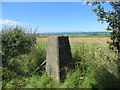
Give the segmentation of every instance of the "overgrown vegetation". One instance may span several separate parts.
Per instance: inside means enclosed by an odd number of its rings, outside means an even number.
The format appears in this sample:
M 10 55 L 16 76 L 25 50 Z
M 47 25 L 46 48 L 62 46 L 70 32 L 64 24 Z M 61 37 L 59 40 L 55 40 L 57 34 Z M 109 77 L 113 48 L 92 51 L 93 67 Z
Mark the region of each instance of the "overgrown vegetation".
M 11 27 L 13 28 L 9 27 L 4 27 L 1 33 L 2 33 L 2 70 L 3 88 L 6 84 L 6 82 L 8 82 L 12 80 L 16 80 L 16 83 L 19 77 L 24 77 L 31 76 L 33 71 L 34 71 L 34 69 L 38 67 L 43 60 L 45 60 L 46 53 L 44 48 L 38 48 L 42 46 L 40 46 L 36 44 L 36 37 L 30 33 L 26 33 L 26 30 L 24 28 L 16 26 L 17 27 Z M 41 71 L 38 73 L 40 74 L 43 72 Z M 21 78 L 19 79 L 22 80 Z
M 7 57 L 5 66 L 3 62 L 2 73 L 3 80 L 2 83 L 3 83 L 2 86 L 4 88 L 119 88 L 120 84 L 120 78 L 118 75 L 117 67 L 116 62 L 117 61 L 110 57 L 109 56 L 115 57 L 115 53 L 113 51 L 109 50 L 108 46 L 104 47 L 101 46 L 95 43 L 77 42 L 72 42 L 70 43 L 72 52 L 72 56 L 75 63 L 75 67 L 74 70 L 65 72 L 68 73 L 65 75 L 67 75 L 64 81 L 60 83 L 56 82 L 46 75 L 45 70 L 45 65 L 38 70 L 37 72 L 33 73 L 36 69 L 46 58 L 46 52 L 47 42 L 37 42 L 30 46 L 30 48 L 29 52 L 25 53 L 20 53 L 20 54 L 10 58 L 8 58 Z M 21 33 L 20 34 L 24 35 L 28 35 L 29 38 L 29 34 Z M 103 52 L 99 51 L 99 47 L 102 51 Z M 27 39 L 30 40 L 32 40 L 31 35 L 30 36 L 31 39 Z M 107 57 L 105 54 L 104 56 L 104 52 L 106 54 L 107 52 Z M 10 49 L 13 54 L 14 52 Z M 20 35 L 16 33 L 15 35 Z M 22 48 L 21 46 L 22 50 L 25 50 Z M 20 40 L 18 39 L 17 39 L 18 41 Z M 9 40 L 11 39 L 6 39 Z M 14 44 L 9 44 L 12 45 Z
M 3 61 L 2 62 L 4 67 L 6 67 L 8 62 L 6 61 L 9 59 L 13 57 L 14 57 L 18 56 L 22 54 L 29 53 L 31 49 L 36 42 L 36 38 L 32 35 L 25 33 L 24 28 L 20 27 L 17 26 L 12 28 L 13 27 L 6 28 L 5 25 L 2 29 L 2 57 Z
M 117 56 L 118 64 L 117 62 L 118 66 L 118 70 L 120 73 L 120 1 L 110 1 L 106 3 L 109 4 L 112 8 L 111 10 L 107 10 L 105 6 L 104 8 L 104 4 L 107 2 L 93 2 L 92 5 L 97 6 L 97 7 L 93 9 L 93 10 L 98 17 L 98 21 L 101 21 L 103 24 L 104 22 L 108 23 L 108 28 L 107 26 L 106 30 L 111 31 L 111 42 L 109 42 L 110 48 L 111 49 L 115 51 Z

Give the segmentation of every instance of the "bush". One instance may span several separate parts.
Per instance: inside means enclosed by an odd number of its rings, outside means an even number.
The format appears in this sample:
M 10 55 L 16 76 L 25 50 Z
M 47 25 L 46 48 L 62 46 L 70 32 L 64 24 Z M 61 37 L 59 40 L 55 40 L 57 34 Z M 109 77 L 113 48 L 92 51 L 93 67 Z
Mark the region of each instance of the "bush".
M 35 45 L 35 47 L 31 49 L 33 50 L 31 52 L 27 54 L 23 54 L 16 57 L 12 58 L 7 61 L 7 65 L 9 66 L 7 66 L 10 70 L 15 72 L 20 75 L 25 76 L 31 76 L 31 75 L 37 67 L 39 67 L 40 64 L 45 60 L 46 56 L 46 52 L 45 48 L 42 48 L 44 47 L 40 44 L 39 43 L 40 46 Z M 39 74 L 39 75 L 44 71 L 44 67 L 43 67 L 39 70 L 40 71 L 35 73 L 35 74 Z
M 25 29 L 21 27 L 17 26 L 11 28 L 9 27 L 3 27 L 2 32 L 2 56 L 3 62 L 2 60 L 3 66 L 6 66 L 7 64 L 7 60 L 13 57 L 15 57 L 21 54 L 29 53 L 31 49 L 32 46 L 36 43 L 36 39 L 35 36 L 34 36 L 31 34 L 25 33 Z

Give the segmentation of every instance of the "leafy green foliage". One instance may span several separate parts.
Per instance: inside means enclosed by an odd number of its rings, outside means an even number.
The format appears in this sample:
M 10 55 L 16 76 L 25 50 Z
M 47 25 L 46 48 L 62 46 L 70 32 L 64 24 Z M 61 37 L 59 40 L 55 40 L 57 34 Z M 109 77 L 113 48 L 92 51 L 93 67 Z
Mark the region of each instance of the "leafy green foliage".
M 2 87 L 5 88 L 5 87 L 8 88 L 8 87 L 11 88 L 21 87 L 24 83 L 23 82 L 24 78 L 16 73 L 17 72 L 12 71 L 7 68 L 2 67 L 1 69 L 2 71 L 1 70 L 2 74 Z M 11 85 L 8 85 L 9 84 Z
M 106 12 L 104 6 L 101 6 L 106 2 L 94 2 L 93 5 L 97 5 L 97 7 L 93 9 L 93 10 L 99 18 L 98 17 L 98 21 L 101 21 L 103 24 L 103 22 L 107 22 L 108 24 L 108 26 L 106 30 L 108 30 L 112 31 L 111 34 L 111 38 L 112 42 L 109 43 L 110 47 L 110 49 L 114 50 L 116 52 L 118 60 L 118 68 L 119 66 L 118 70 L 120 73 L 120 1 L 115 1 L 117 2 L 111 1 L 107 3 L 112 7 L 112 9 L 110 12 L 109 10 L 107 11 Z
M 3 75 L 2 79 L 8 81 L 12 78 L 16 76 L 17 74 L 16 73 L 9 70 L 7 68 L 1 67 L 2 73 L 2 77 Z
M 14 76 L 9 80 L 5 82 L 4 87 L 11 87 L 15 88 L 19 87 L 26 88 L 108 88 L 108 87 L 112 88 L 119 87 L 120 83 L 119 84 L 120 78 L 118 77 L 117 70 L 117 69 L 115 61 L 111 59 L 106 57 L 107 56 L 102 55 L 102 53 L 97 50 L 97 47 L 101 47 L 97 44 L 86 43 L 80 42 L 74 42 L 70 43 L 72 52 L 73 60 L 75 60 L 75 66 L 74 70 L 65 72 L 68 73 L 65 75 L 67 75 L 64 81 L 60 83 L 56 82 L 46 75 L 46 74 L 43 67 L 37 72 L 31 76 L 30 75 L 40 64 L 44 59 L 45 61 L 46 53 L 46 48 L 47 44 L 44 42 L 36 42 L 38 43 L 34 46 L 37 47 L 34 49 L 28 54 L 21 55 L 16 58 L 11 58 L 10 62 L 9 62 L 12 67 L 12 64 L 16 65 L 12 62 L 12 60 L 19 64 L 16 68 L 13 68 L 12 72 L 16 72 L 16 76 Z M 102 51 L 105 53 L 109 53 L 109 54 L 114 56 L 115 55 L 113 51 L 112 50 L 110 51 L 107 47 L 103 47 L 101 46 Z M 17 61 L 14 60 L 18 59 L 17 60 Z M 21 75 L 22 77 L 19 76 Z
M 118 76 L 117 70 L 116 61 L 112 60 L 112 59 L 105 56 L 100 52 L 96 49 L 99 47 L 101 47 L 99 45 L 95 43 L 77 42 L 72 42 L 70 43 L 71 47 L 73 60 L 75 65 L 75 68 L 72 70 L 71 71 L 67 70 L 65 79 L 60 83 L 56 82 L 46 75 L 45 70 L 45 66 L 44 66 L 38 70 L 38 71 L 33 74 L 34 70 L 46 59 L 46 51 L 47 43 L 45 42 L 36 42 L 38 43 L 34 43 L 29 49 L 29 52 L 23 53 L 21 53 L 15 56 L 13 53 L 13 57 L 8 57 L 7 59 L 4 58 L 6 61 L 6 66 L 2 68 L 3 75 L 2 73 L 3 80 L 3 88 L 28 88 L 106 88 L 110 87 L 111 88 L 115 88 L 120 86 L 120 79 Z M 115 54 L 106 47 L 101 46 L 102 49 L 102 50 L 104 53 L 108 53 L 114 57 L 115 57 Z M 26 35 L 26 33 L 22 33 L 22 35 Z M 13 50 L 14 52 L 14 48 L 9 50 Z M 6 34 L 8 31 L 4 33 Z M 8 45 L 13 45 L 11 44 L 10 44 Z M 4 64 L 5 66 L 5 63 L 3 63 Z
M 16 57 L 12 58 L 8 60 L 8 65 L 9 69 L 15 72 L 20 75 L 27 76 L 31 76 L 34 70 L 44 61 L 46 57 L 46 53 L 45 49 L 44 49 L 40 47 L 34 47 L 33 50 L 34 51 L 32 51 L 28 54 L 23 54 Z M 39 75 L 46 69 L 43 68 L 45 67 L 41 68 L 42 69 L 38 72 L 36 72 L 40 74 Z
M 120 58 L 120 1 L 116 2 L 109 1 L 111 2 L 107 3 L 112 6 L 110 7 L 114 8 L 110 11 L 105 11 L 104 5 L 103 7 L 102 5 L 106 2 L 95 2 L 92 4 L 97 6 L 97 7 L 93 9 L 93 10 L 99 18 L 98 17 L 98 21 L 101 21 L 103 24 L 103 22 L 107 22 L 108 24 L 108 26 L 106 30 L 112 31 L 111 34 L 111 38 L 112 42 L 110 42 L 110 48 L 114 50 L 118 53 L 118 58 Z
M 6 66 L 7 64 L 7 60 L 13 57 L 15 57 L 21 54 L 29 53 L 31 49 L 32 46 L 36 43 L 36 39 L 33 35 L 25 33 L 24 29 L 21 27 L 15 26 L 17 27 L 9 28 L 2 28 L 2 53 L 3 53 L 2 57 L 3 61 L 2 60 L 3 66 L 7 67 Z
M 27 30 L 21 27 L 17 26 L 13 27 L 7 27 L 9 26 L 2 28 L 1 35 L 2 33 L 2 65 L 3 63 L 2 70 L 2 78 L 4 83 L 3 84 L 4 87 L 6 84 L 6 82 L 8 82 L 12 80 L 14 81 L 12 82 L 17 82 L 17 80 L 20 75 L 25 76 L 30 76 L 32 72 L 33 72 L 35 68 L 39 66 L 42 61 L 45 60 L 45 54 L 46 54 L 45 50 L 42 50 L 46 48 L 42 48 L 38 46 L 36 48 L 35 44 L 36 46 L 36 37 L 31 33 L 26 33 Z M 17 86 L 19 83 L 19 81 L 17 85 L 14 86 Z M 38 73 L 41 73 L 42 69 L 41 71 Z M 22 82 L 21 80 L 20 82 Z
M 23 87 L 28 83 L 28 81 L 32 75 L 34 78 L 34 75 L 38 75 L 39 77 L 41 76 L 44 71 L 45 73 L 45 67 L 40 68 L 40 70 L 34 74 L 33 73 L 36 68 L 45 60 L 46 56 L 46 43 L 37 43 L 30 53 L 26 54 L 22 54 L 16 57 L 10 58 L 7 62 L 8 67 L 7 70 L 3 68 L 2 71 L 3 83 L 3 87 L 9 88 L 8 87 L 14 88 Z M 28 79 L 25 79 L 26 78 Z

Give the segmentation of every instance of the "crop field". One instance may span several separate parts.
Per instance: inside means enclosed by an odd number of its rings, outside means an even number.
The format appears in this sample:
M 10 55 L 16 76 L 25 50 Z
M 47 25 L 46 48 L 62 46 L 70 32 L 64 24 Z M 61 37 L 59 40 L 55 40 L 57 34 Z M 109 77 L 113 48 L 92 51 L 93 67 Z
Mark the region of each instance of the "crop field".
M 105 46 L 109 45 L 106 43 L 110 41 L 110 38 L 89 38 L 85 37 L 87 38 L 69 38 L 69 41 L 72 42 L 77 42 L 75 43 L 80 42 L 88 43 L 101 45 Z M 47 42 L 48 38 L 37 38 L 37 41 L 40 42 Z
M 68 36 L 70 38 L 109 38 L 110 36 L 110 34 L 105 33 L 107 34 L 104 33 L 102 34 L 52 34 L 48 35 L 50 34 L 46 35 L 41 35 L 36 37 L 41 38 L 48 38 L 50 36 L 59 35 L 63 36 L 61 35 L 65 36 Z

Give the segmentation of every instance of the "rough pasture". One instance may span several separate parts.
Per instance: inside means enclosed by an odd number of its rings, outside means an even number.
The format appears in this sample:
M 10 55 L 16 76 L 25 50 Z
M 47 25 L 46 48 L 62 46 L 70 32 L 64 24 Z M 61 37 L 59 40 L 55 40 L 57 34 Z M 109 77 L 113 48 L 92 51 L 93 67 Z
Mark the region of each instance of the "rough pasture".
M 96 43 L 102 45 L 107 45 L 107 42 L 110 41 L 110 38 L 69 38 L 70 42 L 81 42 L 92 43 Z M 42 41 L 45 42 L 49 39 L 47 38 L 37 38 L 37 41 L 40 42 Z

